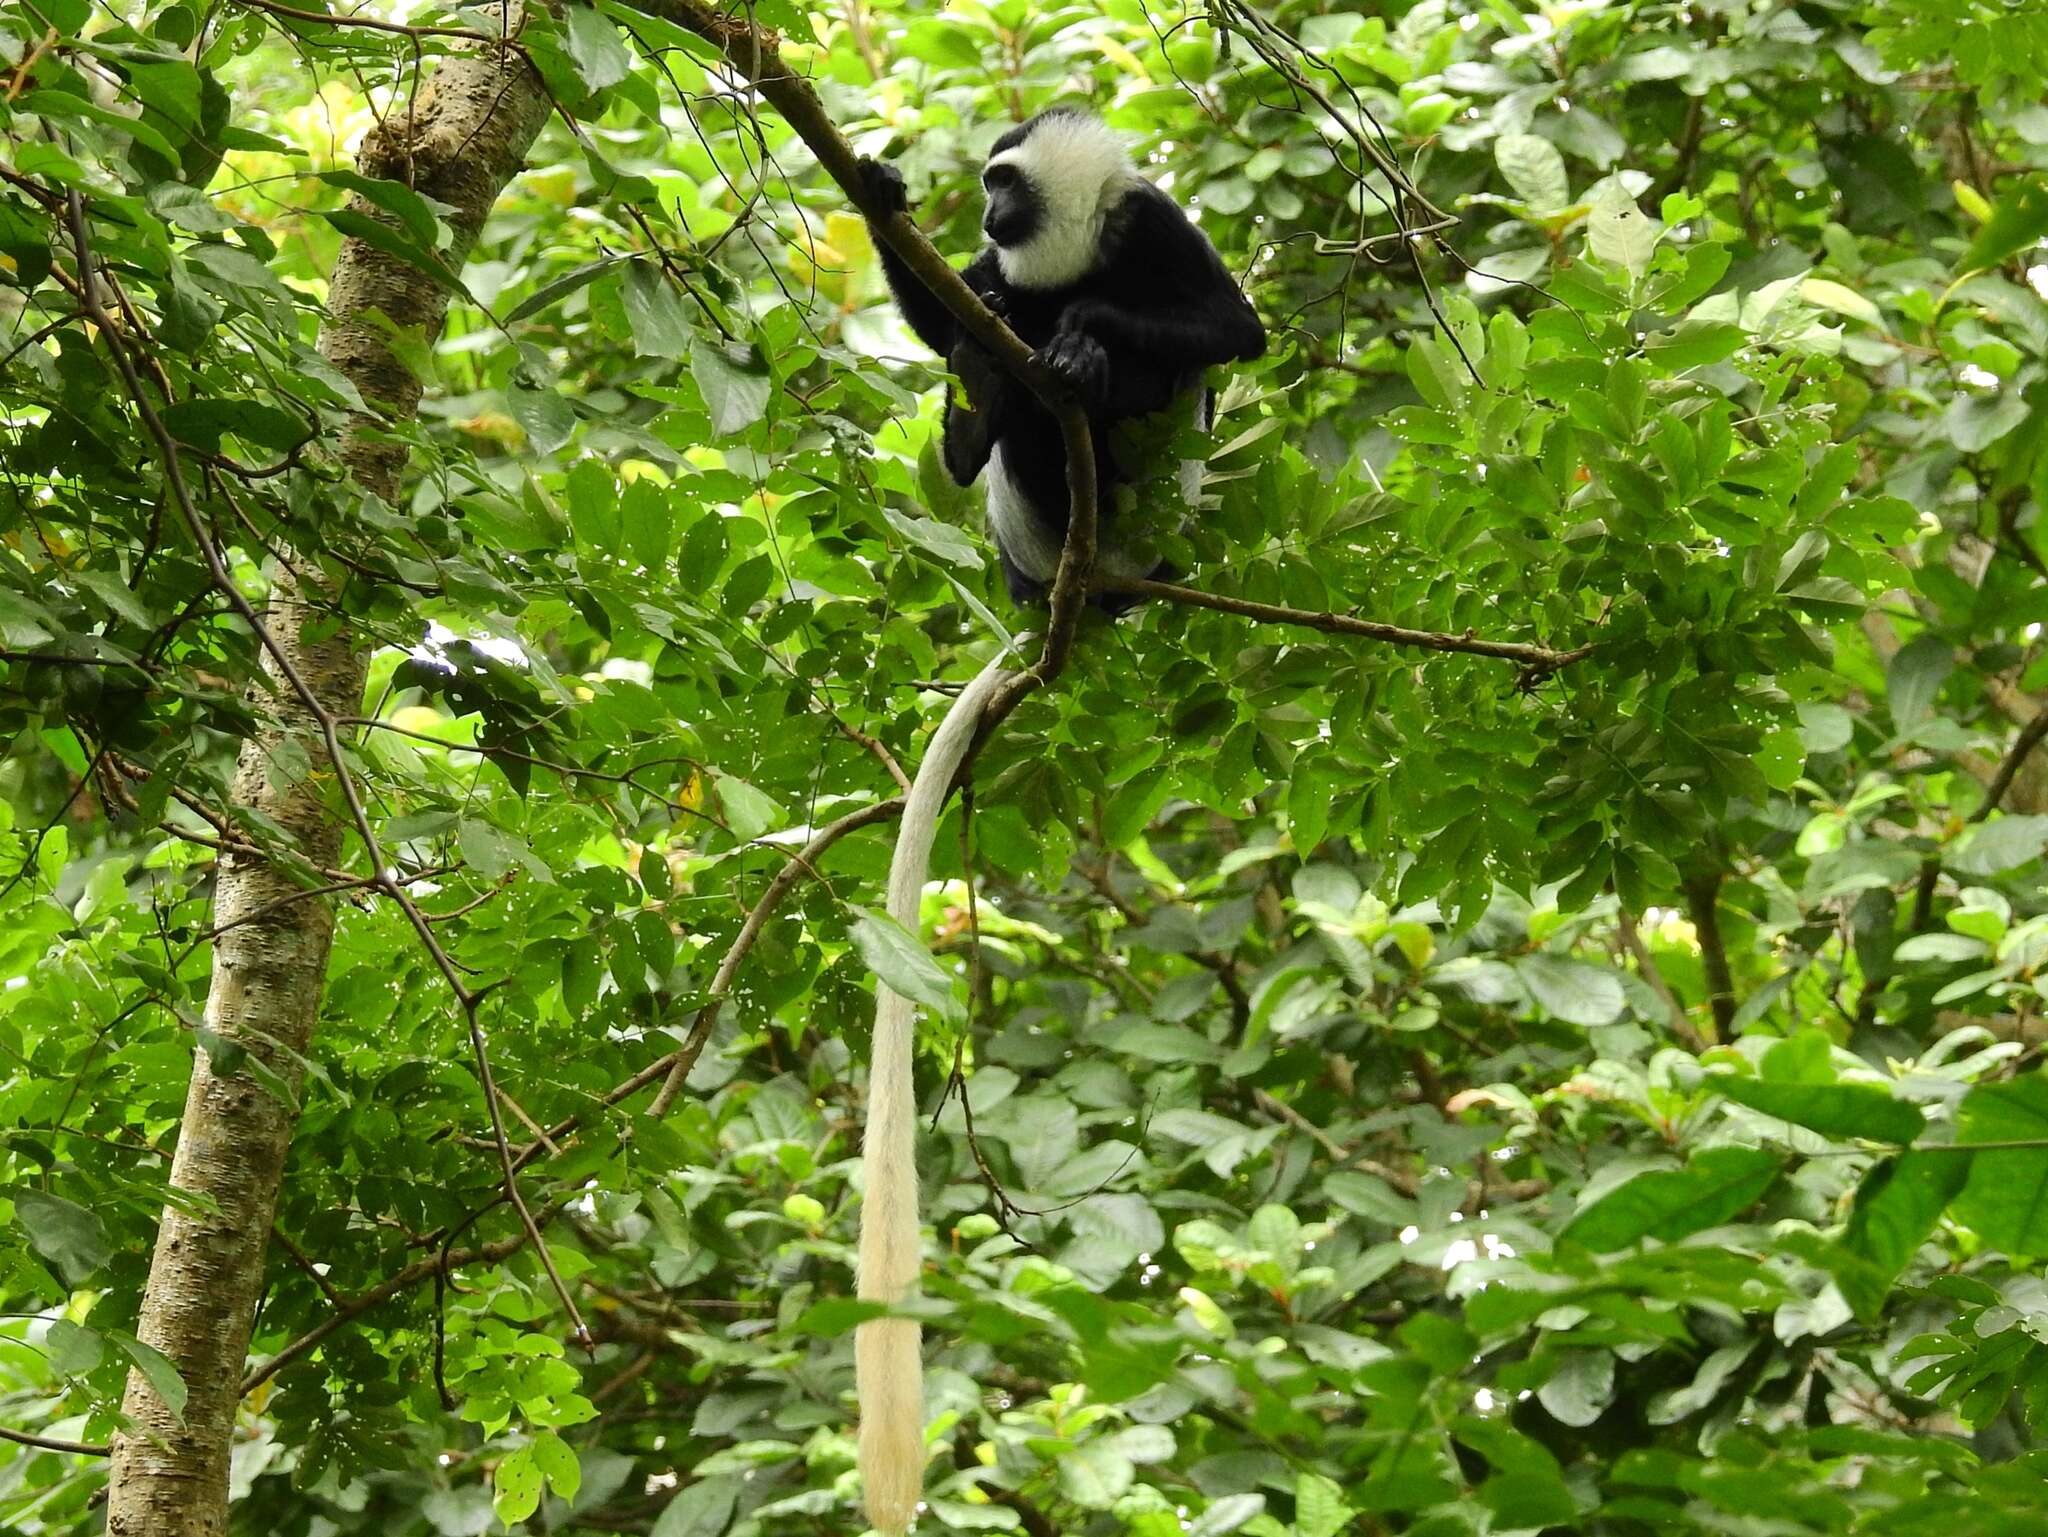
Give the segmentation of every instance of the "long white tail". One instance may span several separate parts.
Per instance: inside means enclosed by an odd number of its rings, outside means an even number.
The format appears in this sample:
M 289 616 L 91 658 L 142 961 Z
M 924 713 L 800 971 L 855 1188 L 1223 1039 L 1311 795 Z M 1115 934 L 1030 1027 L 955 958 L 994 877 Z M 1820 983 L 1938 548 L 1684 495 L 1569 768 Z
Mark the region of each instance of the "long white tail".
M 918 1195 L 914 1162 L 913 1004 L 878 980 L 864 1153 L 864 1193 L 859 1244 L 858 1297 L 894 1306 L 915 1292 L 921 1253 Z M 873 1526 L 888 1535 L 908 1530 L 921 1495 L 924 1448 L 919 1325 L 910 1318 L 880 1318 L 860 1323 L 856 1335 L 856 1367 L 860 1422 L 859 1450 L 867 1514 Z M 891 866 L 886 907 L 891 918 L 915 934 L 937 820 L 979 721 L 986 698 L 1007 674 L 992 662 L 957 699 L 932 738 L 906 802 Z

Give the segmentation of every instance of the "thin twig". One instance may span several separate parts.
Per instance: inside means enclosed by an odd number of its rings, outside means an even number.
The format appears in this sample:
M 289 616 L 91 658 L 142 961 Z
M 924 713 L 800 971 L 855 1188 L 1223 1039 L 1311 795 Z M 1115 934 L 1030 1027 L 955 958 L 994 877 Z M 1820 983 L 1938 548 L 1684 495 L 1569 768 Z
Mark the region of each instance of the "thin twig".
M 768 920 L 789 891 L 804 874 L 814 869 L 816 859 L 847 833 L 901 812 L 901 801 L 892 800 L 856 810 L 817 831 L 800 855 L 779 870 L 747 917 L 714 976 L 705 1002 L 700 1008 L 682 1048 L 672 1054 L 666 1078 L 648 1112 L 654 1117 L 665 1115 L 681 1091 L 713 1027 L 721 1004 L 730 992 L 742 963 Z
M 1486 640 L 1469 633 L 1463 635 L 1409 629 L 1344 614 L 1295 609 L 1212 593 L 1165 582 L 1133 579 L 1098 583 L 1097 591 L 1140 596 L 1227 613 L 1264 622 L 1297 626 L 1440 652 L 1478 655 L 1518 662 L 1531 674 L 1546 675 L 1594 654 L 1591 643 L 1565 652 L 1534 644 Z
M 0 1427 L 0 1440 L 46 1451 L 96 1457 L 111 1456 L 111 1447 L 103 1444 L 76 1442 Z

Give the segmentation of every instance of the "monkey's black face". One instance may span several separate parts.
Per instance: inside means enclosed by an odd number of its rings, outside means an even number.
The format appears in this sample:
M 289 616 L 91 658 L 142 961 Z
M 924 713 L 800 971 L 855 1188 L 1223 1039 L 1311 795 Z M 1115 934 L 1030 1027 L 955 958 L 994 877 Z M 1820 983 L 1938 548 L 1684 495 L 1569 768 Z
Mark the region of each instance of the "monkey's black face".
M 985 235 L 999 247 L 1014 247 L 1028 242 L 1041 229 L 1046 213 L 1044 201 L 1027 176 L 1014 164 L 1001 163 L 989 166 L 983 178 L 986 195 L 986 207 L 982 224 Z

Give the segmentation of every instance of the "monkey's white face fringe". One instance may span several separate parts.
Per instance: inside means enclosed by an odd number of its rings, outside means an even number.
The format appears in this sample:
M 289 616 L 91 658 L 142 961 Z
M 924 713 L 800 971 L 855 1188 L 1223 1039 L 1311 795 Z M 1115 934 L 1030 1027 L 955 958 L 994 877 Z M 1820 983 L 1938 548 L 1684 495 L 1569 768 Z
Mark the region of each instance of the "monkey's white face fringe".
M 858 1261 L 858 1296 L 863 1300 L 898 1305 L 914 1293 L 920 1269 L 921 1243 L 914 1156 L 913 1005 L 878 979 L 876 1023 L 872 1048 L 867 1126 L 863 1146 L 864 1190 Z M 892 1536 L 907 1531 L 919 1502 L 925 1456 L 919 1325 L 913 1319 L 885 1318 L 864 1321 L 856 1331 L 856 1376 L 860 1418 L 859 1450 L 868 1518 L 877 1529 Z M 891 918 L 914 933 L 938 818 L 990 694 L 1006 675 L 997 659 L 956 700 L 933 737 L 906 802 L 891 866 L 886 909 Z
M 990 160 L 989 165 L 1015 165 L 1044 202 L 1044 217 L 1034 238 L 1015 246 L 998 247 L 999 267 L 1006 282 L 1025 289 L 1050 289 L 1073 283 L 1086 274 L 1098 259 L 1105 217 L 1138 178 L 1124 141 L 1100 121 L 1078 114 L 1047 117 L 1024 141 Z

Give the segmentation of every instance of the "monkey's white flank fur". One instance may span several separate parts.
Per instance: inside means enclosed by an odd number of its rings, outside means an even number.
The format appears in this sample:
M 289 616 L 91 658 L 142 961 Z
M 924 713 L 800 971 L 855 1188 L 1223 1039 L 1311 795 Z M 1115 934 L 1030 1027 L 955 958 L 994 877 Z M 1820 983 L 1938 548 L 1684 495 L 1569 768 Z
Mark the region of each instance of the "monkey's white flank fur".
M 921 1265 L 920 1217 L 914 1157 L 913 1004 L 878 979 L 876 1019 L 871 1054 L 858 1270 L 859 1298 L 897 1306 L 915 1293 Z M 860 1420 L 859 1451 L 868 1520 L 889 1535 L 908 1530 L 921 1496 L 924 1449 L 920 1328 L 914 1318 L 867 1319 L 856 1331 L 856 1379 Z M 890 917 L 914 935 L 918 930 L 919 906 L 938 818 L 990 694 L 1005 675 L 998 658 L 960 694 L 932 738 L 906 802 L 890 871 L 886 908 Z

